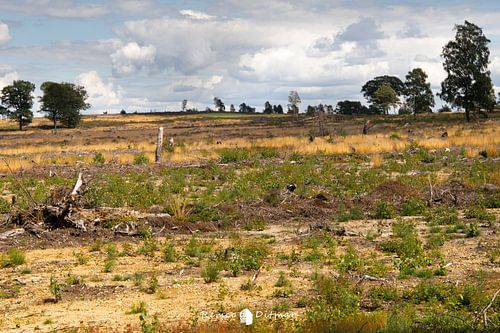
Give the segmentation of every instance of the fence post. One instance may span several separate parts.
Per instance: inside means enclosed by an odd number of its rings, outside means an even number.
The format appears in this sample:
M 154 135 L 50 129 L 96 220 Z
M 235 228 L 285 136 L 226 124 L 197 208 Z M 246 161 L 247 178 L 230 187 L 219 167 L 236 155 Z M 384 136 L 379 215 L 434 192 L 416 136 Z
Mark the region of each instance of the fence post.
M 159 127 L 158 130 L 157 143 L 156 150 L 155 161 L 156 163 L 160 163 L 161 161 L 161 156 L 163 148 L 163 127 Z

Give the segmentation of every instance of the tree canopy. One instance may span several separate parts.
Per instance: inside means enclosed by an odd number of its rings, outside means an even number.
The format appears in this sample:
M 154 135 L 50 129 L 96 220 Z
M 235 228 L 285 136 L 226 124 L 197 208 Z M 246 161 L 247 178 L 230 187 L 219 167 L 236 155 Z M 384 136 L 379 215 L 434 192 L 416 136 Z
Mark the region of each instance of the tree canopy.
M 72 128 L 76 127 L 79 123 L 81 118 L 80 111 L 90 108 L 90 104 L 86 103 L 87 93 L 84 87 L 65 82 L 59 83 L 47 81 L 42 84 L 41 87 L 43 94 L 40 98 L 41 107 L 40 112 L 45 113 L 47 118 L 53 121 L 54 127 L 56 129 L 57 121 L 61 122 L 64 126 Z
M 361 102 L 357 101 L 352 101 L 346 100 L 344 101 L 339 101 L 335 109 L 335 113 L 346 115 L 368 114 L 369 114 L 369 109 L 365 106 L 362 105 Z
M 454 40 L 449 41 L 444 47 L 442 53 L 444 60 L 443 66 L 447 76 L 441 85 L 442 90 L 439 96 L 445 101 L 459 107 L 464 108 L 467 121 L 470 121 L 470 111 L 474 112 L 482 109 L 491 110 L 495 104 L 493 87 L 488 68 L 490 52 L 488 46 L 490 41 L 483 33 L 481 28 L 472 23 L 465 21 L 464 25 L 455 25 L 456 32 Z
M 11 119 L 15 119 L 19 125 L 19 129 L 22 130 L 24 126 L 29 124 L 32 122 L 33 114 L 32 110 L 33 104 L 35 85 L 29 81 L 17 80 L 12 83 L 14 84 L 6 86 L 2 89 L 0 98 L 2 106 L 0 109 L 0 113 Z
M 383 75 L 385 76 L 379 76 L 365 83 L 362 87 L 361 91 L 369 103 L 374 103 L 375 92 L 383 85 L 389 85 L 394 91 L 398 97 L 404 94 L 405 90 L 405 86 L 403 82 L 399 78 L 395 76 Z
M 394 89 L 388 84 L 382 84 L 375 92 L 373 98 L 373 103 L 378 106 L 380 106 L 384 113 L 384 114 L 388 114 L 389 108 L 397 106 L 399 99 Z
M 434 98 L 430 85 L 427 81 L 428 75 L 420 68 L 416 68 L 408 72 L 406 76 L 405 85 L 405 93 L 407 100 L 408 105 L 415 116 L 419 113 L 427 113 L 432 112 L 432 107 L 435 105 Z

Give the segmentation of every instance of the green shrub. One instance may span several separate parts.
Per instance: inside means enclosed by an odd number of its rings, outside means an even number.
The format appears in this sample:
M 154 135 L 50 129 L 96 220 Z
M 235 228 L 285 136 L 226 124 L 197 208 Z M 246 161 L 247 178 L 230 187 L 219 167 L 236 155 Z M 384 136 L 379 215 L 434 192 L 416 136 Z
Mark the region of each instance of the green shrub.
M 465 230 L 465 234 L 467 238 L 470 238 L 475 237 L 480 235 L 480 232 L 476 224 L 474 223 L 469 223 Z
M 152 237 L 146 237 L 143 242 L 142 246 L 139 249 L 139 253 L 145 255 L 145 256 L 154 257 L 155 253 L 158 249 L 158 242 Z
M 413 198 L 411 198 L 401 204 L 401 215 L 404 216 L 411 216 L 420 215 L 424 213 L 426 208 L 426 206 L 424 202 L 419 199 Z
M 211 283 L 217 281 L 219 278 L 219 274 L 221 270 L 219 263 L 209 262 L 202 271 L 201 275 L 206 283 Z
M 220 151 L 220 162 L 223 163 L 233 163 L 240 162 L 246 160 L 248 160 L 250 155 L 248 149 L 242 149 L 236 148 L 238 149 L 224 149 Z
M 15 267 L 21 265 L 25 263 L 25 256 L 24 252 L 19 249 L 15 247 L 12 247 L 7 250 L 7 254 L 2 256 L 0 259 L 0 266 L 1 268 L 10 267 Z
M 395 287 L 385 286 L 376 286 L 378 287 L 373 287 L 369 292 L 370 297 L 375 300 L 382 300 L 387 302 L 391 301 L 395 301 L 399 300 L 400 297 L 398 291 Z
M 148 157 L 145 153 L 140 153 L 135 155 L 134 154 L 133 163 L 135 165 L 146 165 L 150 163 L 150 161 Z
M 63 299 L 61 293 L 62 287 L 54 277 L 55 276 L 50 276 L 49 290 L 54 297 L 54 300 L 57 302 Z
M 489 213 L 484 207 L 480 206 L 476 206 L 466 210 L 464 214 L 466 219 L 477 219 L 483 221 L 491 222 L 495 221 L 495 214 L 493 213 Z
M 394 218 L 396 213 L 393 205 L 385 201 L 379 201 L 376 205 L 376 206 L 374 213 L 373 212 L 374 218 L 381 219 L 390 219 Z
M 260 151 L 260 156 L 263 158 L 270 158 L 279 157 L 279 152 L 277 149 L 271 148 L 266 148 Z
M 441 206 L 431 210 L 427 211 L 425 215 L 426 221 L 433 225 L 452 225 L 458 223 L 458 214 L 457 209 Z
M 349 244 L 344 255 L 339 258 L 338 267 L 338 269 L 342 272 L 356 271 L 357 270 L 363 266 L 362 260 L 358 255 L 354 247 L 350 244 Z
M 200 258 L 211 251 L 212 247 L 211 245 L 205 242 L 200 242 L 197 237 L 193 235 L 184 250 L 185 254 L 190 257 L 193 257 Z
M 162 251 L 163 253 L 163 260 L 166 262 L 174 262 L 177 260 L 178 256 L 176 249 L 172 242 L 167 242 L 169 243 L 166 243 Z
M 8 201 L 3 198 L 0 198 L 0 214 L 6 214 L 10 212 L 11 210 L 11 205 Z
M 281 287 L 290 286 L 291 284 L 291 283 L 285 275 L 284 272 L 281 271 L 277 281 L 276 282 L 274 286 L 277 287 Z
M 132 304 L 130 310 L 125 314 L 138 314 L 143 313 L 147 311 L 147 306 L 145 302 L 144 301 L 140 301 L 140 302 Z
M 93 159 L 93 163 L 98 165 L 101 164 L 101 165 L 105 163 L 105 158 L 103 154 L 102 153 L 98 153 L 94 155 Z
M 153 294 L 155 293 L 157 289 L 159 284 L 156 274 L 153 274 L 149 280 L 147 288 L 146 287 L 145 292 L 149 294 Z

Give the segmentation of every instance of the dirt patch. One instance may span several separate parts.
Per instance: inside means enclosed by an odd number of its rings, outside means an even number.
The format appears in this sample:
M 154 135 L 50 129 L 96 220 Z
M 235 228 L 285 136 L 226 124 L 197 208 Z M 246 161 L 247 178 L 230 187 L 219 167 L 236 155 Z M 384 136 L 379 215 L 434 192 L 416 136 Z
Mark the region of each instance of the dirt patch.
M 411 198 L 421 198 L 421 196 L 417 190 L 410 186 L 401 183 L 396 181 L 391 181 L 380 184 L 373 191 L 368 194 L 354 199 L 353 202 L 360 207 L 365 210 L 371 211 L 375 207 L 376 203 L 382 200 L 386 201 L 392 204 L 396 207 L 399 207 L 402 203 Z
M 432 204 L 445 205 L 458 208 L 467 206 L 476 202 L 478 198 L 478 194 L 476 190 L 460 182 L 456 181 L 452 181 L 450 182 L 434 186 L 433 185 L 432 192 L 432 199 L 431 196 L 431 191 L 430 187 L 423 189 L 421 194 Z

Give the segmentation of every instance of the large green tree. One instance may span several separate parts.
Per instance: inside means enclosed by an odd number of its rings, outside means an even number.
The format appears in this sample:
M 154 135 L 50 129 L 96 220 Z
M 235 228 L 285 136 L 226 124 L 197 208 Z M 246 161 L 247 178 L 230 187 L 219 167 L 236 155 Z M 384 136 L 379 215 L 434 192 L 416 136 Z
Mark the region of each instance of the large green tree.
M 388 114 L 389 108 L 391 107 L 395 107 L 399 104 L 399 99 L 394 89 L 388 84 L 382 84 L 375 92 L 373 98 L 373 103 L 382 109 L 384 114 Z
M 32 109 L 34 96 L 33 93 L 35 89 L 35 85 L 29 81 L 17 80 L 11 85 L 7 86 L 2 89 L 0 98 L 2 106 L 0 109 L 0 113 L 11 119 L 15 119 L 19 125 L 19 129 L 22 130 L 24 126 L 29 124 L 32 122 L 33 114 Z
M 389 85 L 395 92 L 398 97 L 404 94 L 405 88 L 404 84 L 398 77 L 394 76 L 385 75 L 383 76 L 379 76 L 365 83 L 362 88 L 361 91 L 369 103 L 374 103 L 375 92 L 383 85 Z
M 406 76 L 405 85 L 405 94 L 407 97 L 407 101 L 408 105 L 415 116 L 419 113 L 427 113 L 432 112 L 432 108 L 435 104 L 434 97 L 430 85 L 427 81 L 428 75 L 420 68 L 416 68 L 408 72 Z
M 56 130 L 58 120 L 65 126 L 72 128 L 76 127 L 79 124 L 81 117 L 80 111 L 90 108 L 90 104 L 86 103 L 88 96 L 86 90 L 81 86 L 65 82 L 59 83 L 47 81 L 40 86 L 44 96 L 40 96 L 41 107 L 40 111 L 46 114 L 46 117 L 52 121 Z
M 494 105 L 494 92 L 488 68 L 490 52 L 488 46 L 490 41 L 483 33 L 482 29 L 472 23 L 465 21 L 464 25 L 456 25 L 454 29 L 456 30 L 455 39 L 448 42 L 444 47 L 442 53 L 444 60 L 443 66 L 448 75 L 441 85 L 442 90 L 439 96 L 445 101 L 464 109 L 467 121 L 470 121 L 470 113 L 478 111 L 482 109 L 491 110 Z

